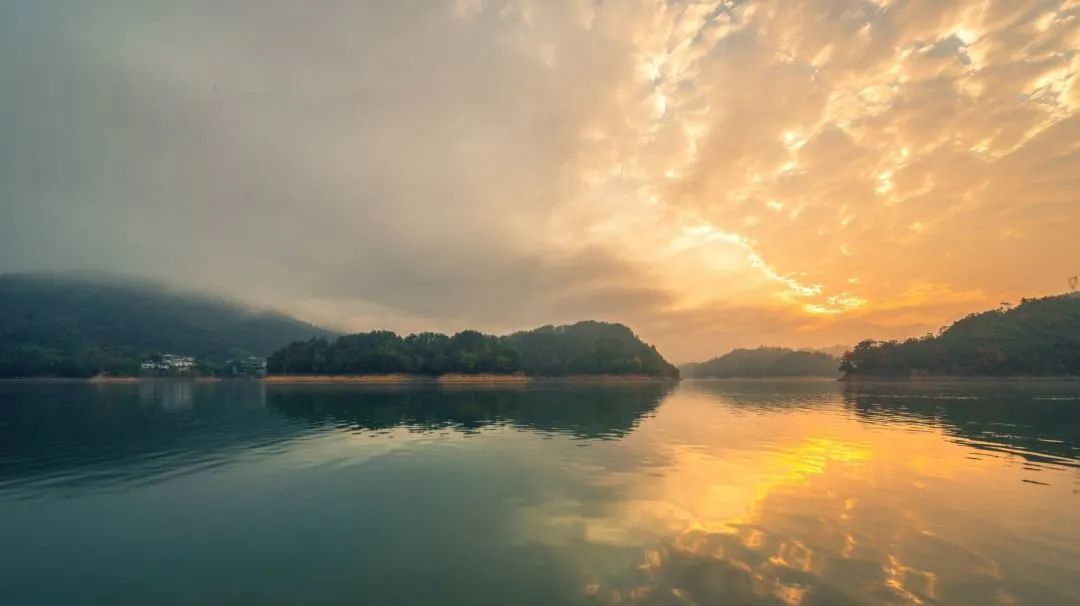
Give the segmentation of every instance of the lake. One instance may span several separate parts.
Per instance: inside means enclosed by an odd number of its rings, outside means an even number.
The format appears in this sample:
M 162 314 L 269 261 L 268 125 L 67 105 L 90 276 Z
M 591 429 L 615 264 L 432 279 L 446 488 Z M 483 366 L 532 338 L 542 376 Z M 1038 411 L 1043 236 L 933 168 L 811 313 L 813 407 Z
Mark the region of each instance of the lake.
M 432 387 L 276 385 L 240 381 L 205 384 L 161 381 L 127 385 L 0 383 L 0 604 L 419 604 L 423 605 L 694 604 L 1080 604 L 1080 385 L 1004 383 L 846 385 L 832 382 L 710 382 Z

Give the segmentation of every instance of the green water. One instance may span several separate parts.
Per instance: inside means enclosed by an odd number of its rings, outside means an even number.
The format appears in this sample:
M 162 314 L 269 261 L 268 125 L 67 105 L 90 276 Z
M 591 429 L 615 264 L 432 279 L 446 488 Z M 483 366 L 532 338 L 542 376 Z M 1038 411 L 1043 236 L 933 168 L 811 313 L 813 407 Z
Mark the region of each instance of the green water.
M 827 382 L 690 382 L 661 384 L 458 387 L 265 386 L 257 382 L 160 383 L 132 385 L 0 384 L 0 604 L 494 604 L 1080 604 L 1080 386 L 990 384 L 846 386 Z

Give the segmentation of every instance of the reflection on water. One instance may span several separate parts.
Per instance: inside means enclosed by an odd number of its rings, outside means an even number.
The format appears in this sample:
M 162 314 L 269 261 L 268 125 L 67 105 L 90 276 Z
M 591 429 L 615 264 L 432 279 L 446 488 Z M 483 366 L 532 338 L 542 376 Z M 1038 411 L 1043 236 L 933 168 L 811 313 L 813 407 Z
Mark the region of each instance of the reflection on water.
M 507 425 L 522 430 L 596 439 L 616 439 L 633 429 L 672 390 L 672 384 L 578 386 L 571 390 L 554 385 L 465 388 L 361 386 L 271 386 L 255 381 L 233 381 L 216 384 L 199 384 L 188 381 L 146 381 L 132 385 L 8 384 L 0 394 L 0 489 L 19 487 L 25 497 L 35 485 L 54 488 L 72 483 L 84 491 L 94 484 L 106 486 L 126 482 L 152 482 L 179 473 L 189 473 L 242 456 L 278 451 L 285 440 L 310 438 L 313 434 L 343 430 L 358 432 L 400 429 L 418 434 L 443 429 L 464 432 Z
M 673 386 L 667 383 L 648 383 L 637 385 L 580 385 L 571 390 L 559 385 L 474 387 L 454 386 L 445 388 L 431 387 L 282 386 L 270 392 L 268 399 L 270 407 L 291 417 L 304 419 L 317 423 L 334 423 L 359 430 L 376 430 L 400 427 L 419 432 L 448 428 L 475 430 L 504 424 L 524 430 L 567 434 L 583 438 L 617 439 L 635 428 L 642 418 L 652 412 Z
M 659 384 L 456 387 L 272 386 L 243 381 L 206 384 L 161 381 L 127 385 L 0 385 L 0 515 L 7 539 L 0 547 L 0 584 L 10 603 L 631 604 L 1076 604 L 1080 599 L 1080 389 L 1075 385 L 845 385 L 829 382 L 685 382 L 678 386 Z
M 969 446 L 997 453 L 1015 455 L 1031 461 L 1077 467 L 1080 456 L 1080 393 L 1066 385 L 1049 383 L 949 384 L 928 383 L 903 386 L 899 391 L 895 384 L 848 385 L 844 391 L 844 402 L 866 421 L 880 423 L 892 421 L 918 423 L 940 428 Z
M 145 381 L 136 385 L 12 384 L 0 386 L 0 489 L 21 497 L 32 496 L 37 488 L 54 490 L 69 486 L 81 491 L 94 486 L 108 487 L 127 482 L 151 482 L 223 463 L 238 452 L 262 446 L 272 446 L 295 432 L 285 422 L 276 422 L 265 410 L 262 383 L 236 381 L 212 386 L 183 381 Z

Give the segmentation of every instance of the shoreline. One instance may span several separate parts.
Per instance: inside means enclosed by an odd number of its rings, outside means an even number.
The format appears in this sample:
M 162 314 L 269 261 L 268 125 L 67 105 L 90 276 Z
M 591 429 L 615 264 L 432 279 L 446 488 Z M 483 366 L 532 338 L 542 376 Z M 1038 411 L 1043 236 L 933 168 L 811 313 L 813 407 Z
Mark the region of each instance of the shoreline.
M 917 384 L 954 383 L 1080 383 L 1080 375 L 1049 376 L 931 376 L 909 377 L 868 376 L 834 378 L 817 376 L 779 377 L 668 377 L 645 375 L 588 375 L 532 376 L 521 374 L 454 374 L 441 375 L 382 374 L 346 375 L 271 375 L 263 377 L 156 377 L 130 376 L 58 377 L 1 377 L 0 384 L 65 384 L 78 383 L 99 385 L 116 384 L 134 384 L 142 382 L 173 382 L 184 381 L 204 384 L 231 381 L 257 381 L 262 383 L 287 385 L 292 384 L 447 385 L 555 383 L 608 383 L 653 382 L 832 382 L 843 384 L 891 383 Z
M 262 377 L 133 377 L 111 376 L 79 377 L 20 377 L 0 378 L 0 384 L 134 384 L 146 382 L 173 382 L 218 383 L 228 381 L 254 381 L 270 384 L 288 385 L 293 384 L 429 385 L 473 385 L 496 384 L 520 385 L 531 383 L 612 383 L 643 382 L 678 382 L 680 378 L 643 375 L 590 375 L 530 376 L 522 374 L 455 374 L 438 375 L 382 374 L 347 375 L 273 375 Z
M 572 375 L 548 377 L 529 376 L 522 374 L 479 374 L 473 375 L 456 373 L 433 376 L 429 375 L 397 374 L 329 375 L 272 375 L 264 377 L 262 381 L 269 384 L 349 384 L 390 385 L 413 384 L 436 385 L 514 384 L 565 382 L 584 383 L 643 382 L 674 381 L 678 378 L 658 377 L 646 375 Z
M 575 375 L 553 376 L 542 376 L 530 377 L 534 382 L 549 383 L 565 382 L 578 383 L 611 383 L 642 382 L 678 382 L 682 380 L 680 377 L 670 377 L 636 374 L 627 374 L 623 375 L 615 374 L 598 374 L 594 375 L 580 374 Z
M 1013 376 L 943 376 L 934 376 L 896 377 L 884 376 L 846 376 L 838 378 L 837 382 L 850 384 L 867 383 L 946 383 L 981 382 L 1023 383 L 1080 382 L 1080 376 L 1073 375 L 1051 376 L 1025 376 L 1021 375 Z
M 218 383 L 226 380 L 226 378 L 216 377 L 159 377 L 127 376 L 99 376 L 89 377 L 51 377 L 47 376 L 37 377 L 8 377 L 0 378 L 0 384 L 67 384 L 76 383 L 97 385 L 116 384 L 134 384 L 142 382 L 172 382 L 183 381 L 199 383 Z
M 523 383 L 528 381 L 528 377 L 521 375 L 503 375 L 489 374 L 467 375 L 445 375 L 435 376 L 395 373 L 389 374 L 341 375 L 269 375 L 261 378 L 262 382 L 272 384 L 370 384 L 374 385 L 393 384 L 455 384 L 478 383 Z
M 760 377 L 687 377 L 680 380 L 684 381 L 701 382 L 837 382 L 840 378 L 828 376 L 807 375 L 805 376 Z

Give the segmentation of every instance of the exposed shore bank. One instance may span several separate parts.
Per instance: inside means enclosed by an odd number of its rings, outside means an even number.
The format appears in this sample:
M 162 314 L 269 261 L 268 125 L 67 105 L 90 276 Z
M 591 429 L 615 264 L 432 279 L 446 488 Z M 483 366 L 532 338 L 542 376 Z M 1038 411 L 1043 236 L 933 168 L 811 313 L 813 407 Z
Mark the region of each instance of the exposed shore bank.
M 740 377 L 685 377 L 680 380 L 695 382 L 834 382 L 839 379 L 835 376 L 823 376 L 808 375 L 804 376 L 789 376 L 767 377 L 762 376 Z
M 156 381 L 169 382 L 187 381 L 199 383 L 214 383 L 226 380 L 220 377 L 203 376 L 195 377 L 164 377 L 142 376 L 111 376 L 100 375 L 89 377 L 16 377 L 0 378 L 0 383 L 16 384 L 77 383 L 97 384 L 101 385 L 108 384 L 131 384 Z
M 388 384 L 425 384 L 448 385 L 487 384 L 518 384 L 542 382 L 582 382 L 599 383 L 622 382 L 646 382 L 669 381 L 677 379 L 644 375 L 571 375 L 555 377 L 535 377 L 522 374 L 447 374 L 437 376 L 405 374 L 366 374 L 364 375 L 273 375 L 262 378 L 264 382 L 275 384 L 369 384 L 377 385 Z
M 522 374 L 447 374 L 435 376 L 430 375 L 392 374 L 366 374 L 362 375 L 272 375 L 260 378 L 252 377 L 175 377 L 105 376 L 83 377 L 28 377 L 0 378 L 0 384 L 42 384 L 57 383 L 112 384 L 134 384 L 142 382 L 175 382 L 216 383 L 226 381 L 260 381 L 272 384 L 351 384 L 396 385 L 419 384 L 442 385 L 510 384 L 574 382 L 580 383 L 659 382 L 679 381 L 677 377 L 663 377 L 647 375 L 621 375 L 607 374 L 595 375 L 529 376 Z
M 968 382 L 1032 382 L 1036 383 L 1053 382 L 1080 382 L 1080 376 L 1072 375 L 1049 376 L 964 376 L 911 376 L 907 377 L 887 376 L 841 376 L 838 381 L 845 383 L 943 383 Z
M 462 374 L 433 376 L 405 374 L 365 374 L 363 375 L 273 375 L 267 376 L 262 379 L 265 383 L 284 384 L 306 384 L 339 383 L 362 384 L 439 384 L 492 383 L 520 383 L 527 382 L 529 378 L 524 375 L 510 375 L 488 374 L 466 375 Z

